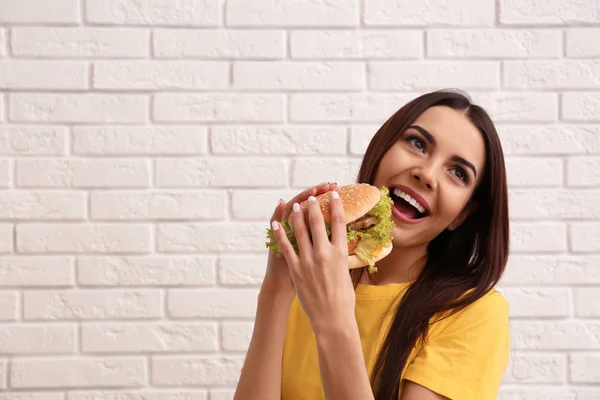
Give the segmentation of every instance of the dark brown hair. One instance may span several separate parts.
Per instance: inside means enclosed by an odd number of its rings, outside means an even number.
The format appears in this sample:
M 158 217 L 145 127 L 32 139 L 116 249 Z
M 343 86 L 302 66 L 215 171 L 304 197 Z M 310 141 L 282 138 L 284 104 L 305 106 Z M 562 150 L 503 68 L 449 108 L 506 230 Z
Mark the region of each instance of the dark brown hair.
M 460 310 L 479 299 L 497 284 L 503 274 L 509 251 L 509 221 L 507 188 L 504 158 L 499 138 L 492 120 L 483 108 L 472 103 L 468 96 L 458 91 L 442 90 L 422 95 L 403 106 L 386 121 L 375 134 L 366 151 L 357 179 L 359 183 L 373 183 L 381 159 L 407 128 L 427 109 L 434 106 L 446 106 L 464 113 L 479 130 L 485 140 L 486 162 L 483 178 L 470 199 L 477 201 L 478 207 L 457 229 L 443 231 L 428 244 L 424 268 L 417 278 L 408 288 L 399 303 L 389 331 L 376 360 L 371 380 L 376 400 L 396 400 L 399 394 L 400 378 L 412 349 L 418 343 L 426 343 L 429 325 L 434 322 L 431 317 L 444 315 L 444 318 Z M 350 271 L 355 288 L 365 272 L 363 268 Z

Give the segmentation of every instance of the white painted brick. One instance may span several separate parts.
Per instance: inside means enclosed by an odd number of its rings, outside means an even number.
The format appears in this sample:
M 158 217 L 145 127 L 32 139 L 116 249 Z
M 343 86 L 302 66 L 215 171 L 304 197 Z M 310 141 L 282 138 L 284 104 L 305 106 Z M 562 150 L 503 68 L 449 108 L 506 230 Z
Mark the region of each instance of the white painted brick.
M 571 305 L 572 301 L 571 292 L 569 288 L 506 288 L 501 291 L 511 306 L 510 311 L 511 317 L 567 317 L 572 315 Z
M 509 202 L 511 209 L 510 218 L 523 219 L 578 219 L 589 218 L 600 219 L 600 191 L 571 190 L 565 191 L 560 189 L 556 190 L 538 189 L 532 190 L 523 189 L 525 190 L 509 190 Z
M 338 182 L 338 186 L 349 184 L 355 182 L 357 177 L 360 166 L 360 160 L 326 159 L 297 159 L 293 162 L 291 177 L 293 186 L 298 187 L 304 187 L 308 188 L 321 182 Z
M 153 99 L 153 117 L 155 121 L 196 122 L 231 122 L 236 121 L 245 122 L 283 122 L 285 109 L 285 97 L 279 94 L 239 94 L 217 93 L 213 94 L 157 93 Z
M 134 0 L 86 0 L 86 20 L 93 23 L 110 24 L 153 25 L 188 26 L 214 26 L 219 24 L 221 20 L 221 4 L 217 1 L 178 1 L 174 2 L 170 0 L 149 0 L 141 2 Z
M 157 249 L 161 252 L 177 253 L 196 252 L 256 252 L 265 250 L 266 229 L 268 225 L 268 221 L 262 224 L 236 223 L 181 223 L 159 224 L 157 228 Z
M 511 348 L 516 349 L 541 350 L 551 350 L 555 351 L 566 350 L 585 350 L 600 349 L 600 322 L 596 321 L 581 321 L 573 320 L 569 321 L 553 320 L 544 321 L 526 320 L 513 320 L 511 323 Z
M 210 285 L 216 283 L 216 275 L 214 258 L 209 257 L 175 256 L 168 257 L 162 256 L 120 257 L 82 257 L 77 259 L 77 273 L 79 285 L 90 286 L 167 286 Z
M 597 39 L 600 35 L 600 28 L 589 28 L 587 27 L 583 28 L 574 28 L 566 29 L 566 56 L 575 58 L 580 57 L 600 57 L 600 43 Z
M 300 155 L 310 154 L 319 155 L 341 155 L 346 153 L 346 129 L 342 127 L 314 126 L 307 127 L 291 126 L 212 126 L 211 131 L 211 151 L 216 154 L 242 154 L 246 155 L 271 154 Z
M 317 58 L 322 59 L 416 59 L 421 57 L 423 53 L 423 32 L 415 30 L 301 30 L 290 32 L 290 51 L 292 58 L 301 59 Z
M 58 192 L 42 191 L 38 192 L 24 191 L 2 191 L 0 194 L 0 202 L 3 206 L 0 210 L 0 219 L 7 219 L 30 220 L 46 220 L 50 221 L 61 220 L 81 220 L 85 218 L 86 210 L 86 203 L 85 194 L 80 192 Z
M 66 393 L 66 399 L 71 400 L 157 400 L 207 400 L 207 391 L 203 389 L 182 389 L 164 390 L 152 388 L 135 391 L 120 390 L 100 391 L 70 391 Z M 39 400 L 34 398 L 30 400 Z M 48 400 L 46 399 L 39 399 L 42 400 Z M 50 400 L 56 400 L 54 399 L 47 399 Z
M 600 268 L 596 267 L 600 264 L 600 256 L 558 255 L 547 256 L 539 255 L 526 256 L 522 255 L 511 255 L 504 275 L 502 279 L 502 285 L 570 285 L 593 284 L 600 284 Z
M 13 156 L 38 155 L 65 155 L 68 137 L 68 132 L 67 127 L 62 126 L 42 125 L 38 126 L 18 125 L 5 125 L 0 127 L 0 155 Z
M 498 131 L 505 154 L 577 154 L 600 153 L 600 126 L 570 125 L 503 125 L 498 125 Z
M 525 354 L 521 354 L 511 357 L 511 361 L 504 375 L 503 383 L 516 384 L 565 383 L 567 374 L 567 357 L 563 354 L 540 354 L 529 353 Z
M 9 117 L 11 121 L 24 121 L 79 123 L 125 123 L 146 122 L 148 118 L 149 98 L 143 95 L 90 93 L 74 94 L 26 93 L 10 93 L 8 98 L 10 112 Z
M 233 29 L 221 30 L 194 30 L 189 28 L 184 30 L 176 29 L 156 29 L 153 34 L 153 47 L 155 58 L 174 58 L 245 59 L 281 59 L 285 57 L 285 32 L 273 30 L 237 30 Z
M 163 322 L 159 323 L 112 323 L 101 323 L 83 324 L 81 334 L 82 351 L 87 353 L 156 352 L 173 352 L 218 351 L 218 328 L 216 322 L 184 323 Z
M 208 140 L 207 127 L 199 126 L 175 126 L 169 125 L 167 126 L 79 126 L 73 128 L 73 153 L 89 155 L 176 155 L 205 154 L 208 150 L 207 144 Z
M 427 32 L 427 39 L 428 57 L 451 58 L 492 58 L 496 59 L 519 58 L 558 58 L 561 54 L 561 48 L 562 36 L 559 30 L 524 30 L 490 29 L 479 30 L 471 29 L 452 30 L 444 29 L 432 29 Z
M 48 290 L 24 291 L 24 317 L 28 320 L 91 320 L 118 319 L 140 319 L 157 318 L 161 316 L 162 308 L 161 293 L 157 290 L 146 289 L 132 290 L 101 289 L 93 290 L 66 290 L 62 291 Z
M 169 291 L 167 298 L 167 307 L 170 318 L 226 318 L 239 317 L 254 318 L 256 311 L 256 306 L 258 293 L 258 289 L 250 288 L 231 289 L 229 288 L 218 288 L 213 289 L 173 289 Z
M 127 28 L 81 27 L 74 28 L 66 27 L 12 27 L 11 40 L 13 54 L 18 57 L 53 58 L 133 58 L 148 57 L 150 52 L 150 34 L 148 30 Z
M 355 62 L 325 62 L 321 63 L 311 62 L 253 62 L 249 61 L 233 63 L 233 87 L 240 89 L 275 90 L 320 90 L 339 91 L 362 90 L 365 85 L 365 68 L 363 63 Z
M 229 66 L 227 62 L 166 61 L 104 61 L 93 63 L 93 87 L 101 89 L 134 89 L 153 90 L 160 89 L 167 90 L 190 89 L 226 89 L 229 85 Z
M 325 26 L 334 27 L 359 26 L 359 0 L 337 0 L 333 2 L 325 1 L 295 2 L 272 0 L 256 0 L 252 1 L 240 0 L 228 0 L 226 4 L 226 22 L 228 26 L 284 26 L 288 27 L 307 26 Z
M 257 220 L 268 221 L 272 216 L 278 202 L 281 197 L 287 202 L 303 190 L 282 190 L 280 189 L 267 191 L 254 189 L 241 189 L 239 190 L 232 190 L 231 204 L 232 216 L 237 220 Z
M 0 94 L 0 121 L 4 121 L 6 118 L 5 113 L 5 109 L 7 106 L 8 101 L 3 99 L 5 99 L 5 96 L 1 96 Z
M 520 61 L 505 61 L 504 65 L 503 80 L 505 88 L 516 89 L 565 89 L 578 88 L 595 89 L 600 88 L 600 61 L 594 60 L 564 60 Z
M 41 353 L 47 354 L 68 353 L 76 352 L 77 347 L 76 331 L 77 327 L 73 324 L 69 325 L 63 324 L 38 324 L 16 325 L 13 324 L 0 326 L 0 347 L 4 354 L 18 354 Z
M 152 361 L 152 384 L 158 386 L 187 386 L 226 385 L 235 386 L 238 381 L 242 366 L 244 361 L 244 357 L 222 356 L 188 357 L 182 356 L 165 356 L 163 357 L 154 357 Z
M 19 299 L 20 295 L 18 292 L 0 291 L 0 321 L 14 321 L 18 318 L 19 312 Z M 4 339 L 4 335 L 0 335 L 0 348 L 4 354 L 7 351 L 2 341 Z M 0 332 L 2 332 L 2 328 L 0 325 Z
M 7 387 L 8 375 L 8 361 L 6 360 L 0 360 L 0 389 L 4 389 Z M 0 394 L 1 397 L 3 395 L 1 394 Z
M 395 27 L 405 25 L 421 25 L 425 26 L 438 25 L 456 25 L 465 27 L 472 26 L 488 26 L 494 24 L 495 6 L 493 0 L 484 0 L 473 2 L 466 0 L 450 0 L 442 2 L 428 0 L 416 2 L 409 0 L 372 0 L 365 3 L 364 22 L 368 25 L 387 25 Z
M 0 89 L 43 89 L 47 90 L 52 89 L 69 90 L 86 89 L 88 86 L 87 67 L 83 62 L 61 61 L 53 61 L 37 60 L 33 61 L 17 60 L 0 61 Z
M 382 123 L 414 96 L 407 94 L 397 94 L 356 93 L 352 94 L 292 94 L 290 102 L 290 120 L 302 122 L 377 122 Z
M 513 158 L 507 157 L 505 160 L 506 166 L 507 180 L 510 187 L 518 187 L 523 186 L 527 187 L 538 186 L 561 186 L 563 181 L 563 161 L 559 159 L 547 158 Z
M 227 351 L 247 351 L 253 332 L 254 324 L 250 322 L 223 322 L 222 327 L 222 331 L 223 349 Z
M 3 0 L 0 12 L 0 23 L 44 23 L 49 24 L 76 23 L 80 23 L 79 12 L 79 2 L 76 0 L 32 0 L 25 2 L 21 0 Z
M 0 258 L 0 286 L 5 287 L 28 287 L 51 286 L 72 286 L 74 283 L 74 268 L 73 261 L 67 257 L 33 256 L 7 256 Z
M 487 92 L 482 94 L 476 93 L 472 95 L 474 102 L 482 106 L 490 114 L 494 121 L 498 123 L 511 122 L 549 122 L 558 120 L 558 95 L 549 93 L 523 93 Z
M 0 187 L 5 188 L 11 186 L 12 179 L 14 167 L 14 164 L 10 160 L 6 159 L 0 159 Z
M 64 395 L 60 392 L 28 392 L 13 392 L 11 393 L 0 393 L 0 400 L 64 400 Z
M 579 223 L 570 225 L 571 251 L 574 252 L 600 252 L 600 225 L 596 220 L 595 222 Z
M 39 224 L 29 223 L 16 225 L 16 246 L 18 251 L 29 253 L 76 253 L 80 254 L 89 253 L 149 253 L 151 246 L 151 226 L 143 224 L 114 224 L 108 223 L 86 224 L 72 223 L 50 224 Z
M 550 24 L 557 25 L 579 23 L 590 23 L 600 21 L 600 16 L 597 12 L 598 8 L 598 4 L 597 0 L 555 0 L 541 3 L 535 0 L 499 0 L 499 8 L 500 12 L 499 16 L 500 22 L 507 24 Z
M 212 187 L 216 188 L 227 187 L 281 187 L 287 183 L 287 170 L 284 160 L 263 158 L 193 158 L 186 159 L 180 158 L 178 159 L 157 159 L 156 164 L 156 186 L 161 187 Z
M 148 161 L 141 159 L 71 159 L 67 158 L 59 159 L 37 159 L 18 159 L 16 166 L 16 184 L 21 187 L 47 187 L 66 188 L 70 187 L 87 188 L 116 188 L 121 187 L 125 188 L 146 187 L 150 186 L 150 167 Z
M 597 400 L 600 396 L 600 389 L 589 387 L 566 387 L 553 385 L 543 386 L 536 385 L 524 386 L 518 388 L 505 385 L 500 387 L 498 400 Z
M 0 28 L 0 58 L 4 57 L 7 53 L 7 51 L 8 43 L 6 30 L 2 28 L 1 30 Z
M 537 223 L 512 223 L 510 239 L 511 249 L 514 252 L 561 252 L 567 250 L 567 234 L 565 224 L 549 222 L 541 222 Z
M 12 224 L 4 223 L 0 223 L 0 253 L 7 253 L 12 252 L 13 242 L 13 228 Z
M 227 285 L 241 285 L 252 286 L 260 285 L 264 278 L 267 264 L 267 253 L 259 256 L 253 255 L 222 255 L 219 260 L 218 264 L 219 278 L 220 283 Z M 265 242 L 268 240 L 265 237 Z
M 11 388 L 23 389 L 66 388 L 103 387 L 137 387 L 143 385 L 147 379 L 147 369 L 144 357 L 102 358 L 98 357 L 86 358 L 64 357 L 66 358 L 42 359 L 13 359 L 10 377 Z
M 600 383 L 600 353 L 593 353 L 591 354 L 572 354 L 570 357 L 570 381 L 577 383 L 592 383 L 596 384 Z
M 350 128 L 349 141 L 349 151 L 351 155 L 358 155 L 362 156 L 365 154 L 369 144 L 372 139 L 377 132 L 381 126 L 373 125 L 367 125 L 365 126 L 358 126 Z
M 600 299 L 600 288 L 575 288 L 575 305 L 576 315 L 579 317 L 600 317 L 600 307 L 598 307 L 598 299 Z
M 500 74 L 499 63 L 491 61 L 465 61 L 461 62 L 449 61 L 431 61 L 383 62 L 375 61 L 368 64 L 368 89 L 389 91 L 392 90 L 435 90 L 441 87 L 461 87 L 461 89 L 497 89 L 500 84 Z
M 235 393 L 235 389 L 211 389 L 211 400 L 233 400 L 234 398 Z M 36 400 L 38 399 L 34 399 L 32 400 Z
M 567 184 L 570 186 L 577 186 L 588 187 L 592 186 L 597 187 L 600 183 L 600 157 L 595 158 L 587 157 L 583 157 L 579 158 L 571 158 L 566 160 L 567 171 L 566 175 L 567 179 Z
M 565 120 L 580 121 L 600 121 L 600 92 L 590 93 L 564 93 L 562 96 L 562 118 Z
M 227 194 L 223 191 L 160 191 L 145 192 L 100 191 L 90 193 L 90 219 L 109 220 L 135 220 L 196 219 L 219 220 L 225 219 L 226 215 L 225 207 Z

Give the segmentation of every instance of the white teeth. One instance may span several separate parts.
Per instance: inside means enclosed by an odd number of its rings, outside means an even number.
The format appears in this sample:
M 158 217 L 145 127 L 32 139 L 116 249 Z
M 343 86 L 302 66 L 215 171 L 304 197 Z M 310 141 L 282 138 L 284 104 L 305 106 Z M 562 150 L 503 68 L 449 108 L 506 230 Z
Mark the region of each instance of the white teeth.
M 394 189 L 394 194 L 399 197 L 403 199 L 413 206 L 414 207 L 421 213 L 425 213 L 425 208 L 417 201 L 409 195 L 406 193 L 398 189 Z

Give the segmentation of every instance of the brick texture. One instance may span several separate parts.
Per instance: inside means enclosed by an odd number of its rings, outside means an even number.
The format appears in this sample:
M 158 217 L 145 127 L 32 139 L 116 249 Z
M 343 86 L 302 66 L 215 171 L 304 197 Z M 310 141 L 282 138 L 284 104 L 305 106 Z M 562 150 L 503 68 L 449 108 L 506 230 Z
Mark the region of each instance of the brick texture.
M 265 229 L 279 197 L 287 200 L 310 185 L 325 181 L 354 182 L 370 139 L 394 111 L 423 92 L 447 87 L 463 89 L 494 118 L 506 158 L 511 226 L 511 255 L 498 289 L 511 305 L 511 357 L 497 400 L 600 399 L 600 130 L 600 4 L 598 0 L 306 0 L 0 0 L 0 375 L 0 400 L 231 400 L 254 326 L 257 297 L 266 268 Z

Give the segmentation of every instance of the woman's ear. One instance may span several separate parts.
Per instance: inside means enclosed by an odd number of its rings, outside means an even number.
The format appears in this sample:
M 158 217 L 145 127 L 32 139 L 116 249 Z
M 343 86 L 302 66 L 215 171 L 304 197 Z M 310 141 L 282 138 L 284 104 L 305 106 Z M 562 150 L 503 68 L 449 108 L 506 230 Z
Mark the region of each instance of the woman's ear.
M 473 200 L 468 203 L 454 221 L 449 225 L 447 229 L 451 231 L 455 230 L 463 224 L 465 220 L 477 210 L 478 206 L 478 202 Z

